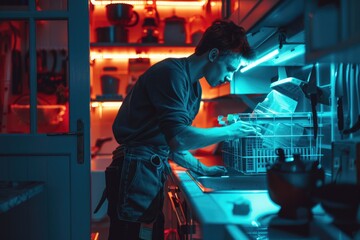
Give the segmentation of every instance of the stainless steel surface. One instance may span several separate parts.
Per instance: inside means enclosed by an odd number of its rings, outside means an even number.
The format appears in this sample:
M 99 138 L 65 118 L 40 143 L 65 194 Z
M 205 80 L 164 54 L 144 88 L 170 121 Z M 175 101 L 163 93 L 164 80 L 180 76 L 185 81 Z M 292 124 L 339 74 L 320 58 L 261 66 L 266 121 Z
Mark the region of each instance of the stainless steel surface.
M 237 171 L 232 169 L 228 169 L 228 174 L 223 176 L 212 177 L 199 175 L 191 171 L 186 171 L 189 175 L 195 182 L 203 192 L 214 192 L 234 190 L 266 190 L 267 188 L 266 178 L 265 174 L 259 175 L 254 175 L 248 176 L 241 173 Z
M 245 234 L 248 239 L 350 239 L 356 239 L 360 236 L 358 232 L 354 232 L 350 235 L 339 227 L 332 223 L 332 219 L 329 215 L 325 213 L 320 204 L 316 205 L 312 210 L 313 214 L 313 219 L 309 220 L 299 219 L 294 220 L 281 218 L 278 216 L 279 206 L 272 202 L 268 195 L 267 191 L 249 191 L 241 190 L 217 191 L 205 193 L 200 190 L 189 174 L 183 171 L 176 171 L 175 173 L 179 181 L 179 187 L 182 194 L 187 203 L 188 209 L 198 217 L 195 220 L 199 223 L 203 239 L 240 239 Z M 249 203 L 249 211 L 243 214 L 234 211 L 234 204 L 245 202 Z

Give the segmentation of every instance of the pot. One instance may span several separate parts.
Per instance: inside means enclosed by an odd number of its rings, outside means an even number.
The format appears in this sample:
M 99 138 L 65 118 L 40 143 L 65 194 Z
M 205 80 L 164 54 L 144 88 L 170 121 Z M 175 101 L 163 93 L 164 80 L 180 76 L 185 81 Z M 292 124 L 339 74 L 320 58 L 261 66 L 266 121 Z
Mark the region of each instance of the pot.
M 186 42 L 186 23 L 185 18 L 178 17 L 174 15 L 174 16 L 165 19 L 164 36 L 164 42 L 170 44 L 185 44 Z
M 128 29 L 124 27 L 121 25 L 112 25 L 114 26 L 102 27 L 96 28 L 96 38 L 97 42 L 110 42 L 127 43 L 128 41 Z
M 267 169 L 267 174 L 268 190 L 270 198 L 274 203 L 278 204 L 281 208 L 278 214 L 280 217 L 294 219 L 310 219 L 312 216 L 311 208 L 317 203 L 312 197 L 312 195 L 317 186 L 322 185 L 324 181 L 324 173 L 323 169 L 319 168 L 319 165 L 317 161 L 309 161 L 305 162 L 300 159 L 300 155 L 296 154 L 295 153 L 293 161 L 285 161 L 284 151 L 281 149 L 277 149 L 277 153 L 279 156 L 279 160 Z
M 120 24 L 124 26 L 125 27 L 131 27 L 136 25 L 139 21 L 139 14 L 135 11 L 133 11 L 133 5 L 128 4 L 124 3 L 120 3 L 116 4 L 110 4 L 106 5 L 106 13 L 108 21 L 113 24 Z
M 102 94 L 105 95 L 118 95 L 120 80 L 117 78 L 111 75 L 102 75 L 101 78 L 101 86 Z

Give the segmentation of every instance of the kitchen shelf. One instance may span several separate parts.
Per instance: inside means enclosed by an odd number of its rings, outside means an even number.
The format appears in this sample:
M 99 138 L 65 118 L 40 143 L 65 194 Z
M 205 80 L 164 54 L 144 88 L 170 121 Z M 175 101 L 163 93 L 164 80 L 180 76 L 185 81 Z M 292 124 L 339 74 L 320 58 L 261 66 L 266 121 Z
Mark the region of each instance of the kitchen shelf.
M 190 44 L 181 44 L 181 45 L 149 43 L 90 43 L 91 51 L 91 58 L 94 59 L 98 58 L 111 59 L 145 58 L 149 58 L 162 59 L 169 57 L 183 57 L 191 55 L 194 51 L 196 45 Z
M 108 50 L 125 50 L 130 51 L 134 50 L 134 48 L 137 53 L 145 52 L 149 52 L 151 49 L 151 52 L 181 52 L 183 51 L 188 52 L 193 50 L 196 46 L 197 45 L 191 44 L 184 44 L 178 45 L 163 43 L 109 43 L 102 43 L 98 42 L 100 43 L 90 43 L 90 46 L 92 50 L 100 50 L 100 51 L 105 49 Z
M 144 47 L 159 48 L 164 47 L 169 48 L 167 47 L 181 48 L 185 47 L 188 48 L 192 48 L 196 46 L 195 44 L 176 44 L 176 45 L 168 43 L 119 43 L 113 42 L 115 43 L 109 42 L 93 42 L 89 44 L 92 48 L 101 47 L 101 48 L 106 47 Z

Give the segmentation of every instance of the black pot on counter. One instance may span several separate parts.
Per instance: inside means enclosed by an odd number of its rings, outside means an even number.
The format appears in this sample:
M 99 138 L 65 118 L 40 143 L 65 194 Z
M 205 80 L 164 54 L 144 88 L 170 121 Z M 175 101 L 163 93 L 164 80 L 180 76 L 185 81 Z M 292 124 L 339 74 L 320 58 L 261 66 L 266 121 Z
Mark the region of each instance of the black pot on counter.
M 279 156 L 277 161 L 267 169 L 267 174 L 268 190 L 271 200 L 280 206 L 281 208 L 278 214 L 281 217 L 291 219 L 312 219 L 312 208 L 317 203 L 312 196 L 317 187 L 322 185 L 324 182 L 324 171 L 319 166 L 318 161 L 302 161 L 299 154 L 294 154 L 294 161 L 286 161 L 284 151 L 283 149 L 276 149 L 276 152 Z
M 128 33 L 128 29 L 124 27 L 121 25 L 112 25 L 114 26 L 102 27 L 96 28 L 96 40 L 97 42 L 114 43 L 128 43 L 129 39 Z

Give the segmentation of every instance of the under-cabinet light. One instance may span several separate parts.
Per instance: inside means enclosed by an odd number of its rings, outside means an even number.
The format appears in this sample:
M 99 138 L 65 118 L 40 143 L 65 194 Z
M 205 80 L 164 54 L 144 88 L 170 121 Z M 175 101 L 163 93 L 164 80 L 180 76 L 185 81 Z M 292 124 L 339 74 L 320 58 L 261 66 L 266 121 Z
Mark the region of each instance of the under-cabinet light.
M 98 115 L 101 119 L 103 114 L 103 109 L 105 109 L 108 111 L 117 111 L 120 107 L 122 105 L 122 101 L 103 101 L 105 102 L 98 101 L 94 101 L 96 102 L 91 102 L 91 104 L 90 106 L 98 111 Z
M 200 7 L 205 5 L 206 4 L 206 0 L 202 0 L 184 1 L 173 1 L 157 0 L 156 3 L 157 6 L 170 6 L 195 7 Z M 111 1 L 113 0 L 91 0 L 91 4 L 99 6 L 104 6 L 108 4 L 117 3 L 125 3 L 130 4 L 134 6 L 139 6 L 137 5 L 143 6 L 146 4 L 152 5 L 154 1 L 143 1 L 135 0 L 131 1 L 117 0 Z
M 291 59 L 304 54 L 305 52 L 305 45 L 303 44 L 299 44 L 301 45 L 296 46 L 292 49 L 283 54 L 281 54 L 281 58 L 277 59 L 274 59 L 274 64 L 278 64 L 282 62 L 285 62 Z
M 121 59 L 126 60 L 130 58 L 142 58 L 159 59 L 163 59 L 171 57 L 176 58 L 178 58 L 187 57 L 193 53 L 193 50 L 192 52 L 172 53 L 155 53 L 147 54 L 143 53 L 139 54 L 133 53 L 105 53 L 91 52 L 90 57 L 91 60 L 100 59 Z
M 276 49 L 274 50 L 260 58 L 253 62 L 252 62 L 239 70 L 241 71 L 239 72 L 243 73 L 247 71 L 264 62 L 272 58 L 278 54 L 279 54 L 279 49 Z
M 91 107 L 95 107 L 94 108 L 98 107 L 115 108 L 119 108 L 122 104 L 122 102 L 120 101 L 114 101 L 98 102 L 96 101 L 91 103 Z

